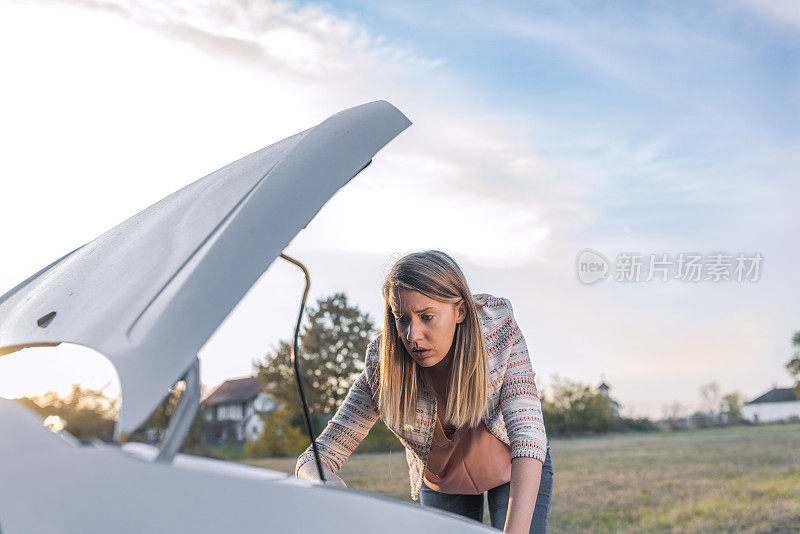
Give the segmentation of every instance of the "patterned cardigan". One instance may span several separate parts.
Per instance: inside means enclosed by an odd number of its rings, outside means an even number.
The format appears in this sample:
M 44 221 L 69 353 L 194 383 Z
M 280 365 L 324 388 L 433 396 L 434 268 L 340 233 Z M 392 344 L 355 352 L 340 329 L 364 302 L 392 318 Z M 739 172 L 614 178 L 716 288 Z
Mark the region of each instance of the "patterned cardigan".
M 532 457 L 544 462 L 546 454 L 547 438 L 530 358 L 525 340 L 514 318 L 510 300 L 489 296 L 485 305 L 477 310 L 483 336 L 489 372 L 489 390 L 483 420 L 490 432 L 511 448 L 511 457 Z M 378 418 L 379 351 L 380 337 L 379 333 L 368 345 L 365 368 L 352 386 L 343 402 L 316 441 L 322 462 L 335 473 L 364 438 Z M 437 407 L 435 396 L 423 389 L 419 398 L 415 423 L 404 428 L 390 428 L 405 447 L 409 471 L 412 500 L 418 500 L 431 443 Z M 312 449 L 310 445 L 297 461 L 295 475 L 306 462 L 314 461 Z

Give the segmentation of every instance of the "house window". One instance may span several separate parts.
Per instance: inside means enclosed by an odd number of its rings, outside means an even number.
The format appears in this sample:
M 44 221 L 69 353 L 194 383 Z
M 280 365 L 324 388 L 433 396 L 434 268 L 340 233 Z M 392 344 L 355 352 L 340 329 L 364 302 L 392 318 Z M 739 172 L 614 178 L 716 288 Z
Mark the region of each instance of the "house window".
M 219 405 L 217 408 L 217 420 L 241 420 L 243 417 L 242 404 L 227 404 L 225 405 Z

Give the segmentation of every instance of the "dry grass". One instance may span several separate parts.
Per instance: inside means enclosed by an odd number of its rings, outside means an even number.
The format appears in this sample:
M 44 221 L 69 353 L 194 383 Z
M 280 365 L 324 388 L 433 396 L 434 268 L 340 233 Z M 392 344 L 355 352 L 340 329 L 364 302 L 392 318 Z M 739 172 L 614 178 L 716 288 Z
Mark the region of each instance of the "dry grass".
M 555 472 L 553 500 L 550 519 L 550 532 L 800 532 L 800 424 L 726 428 L 643 435 L 617 435 L 609 437 L 551 441 L 551 446 Z M 347 461 L 340 474 L 349 486 L 410 500 L 407 468 L 403 451 L 390 453 L 356 454 Z M 257 459 L 247 463 L 293 473 L 294 459 Z

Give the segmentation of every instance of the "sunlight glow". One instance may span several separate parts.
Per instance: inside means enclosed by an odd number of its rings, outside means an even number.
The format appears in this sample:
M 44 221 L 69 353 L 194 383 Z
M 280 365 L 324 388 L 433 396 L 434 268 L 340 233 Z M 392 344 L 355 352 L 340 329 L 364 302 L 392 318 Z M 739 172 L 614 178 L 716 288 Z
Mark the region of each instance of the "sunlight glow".
M 64 429 L 66 425 L 66 421 L 63 420 L 60 416 L 56 415 L 50 415 L 44 419 L 43 425 L 49 427 L 53 433 L 57 433 Z

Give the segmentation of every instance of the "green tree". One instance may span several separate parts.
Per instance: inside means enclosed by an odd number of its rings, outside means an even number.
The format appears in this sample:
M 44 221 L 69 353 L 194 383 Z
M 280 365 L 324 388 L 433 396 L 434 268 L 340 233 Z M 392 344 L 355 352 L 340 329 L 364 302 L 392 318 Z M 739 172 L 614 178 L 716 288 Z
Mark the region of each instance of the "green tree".
M 607 399 L 587 385 L 561 378 L 556 377 L 548 395 L 541 397 L 546 430 L 554 434 L 569 434 L 579 432 L 604 432 L 612 429 L 615 422 L 614 412 Z
M 738 392 L 731 392 L 724 395 L 723 396 L 720 403 L 720 411 L 728 415 L 729 421 L 733 422 L 740 421 L 742 417 L 742 407 L 744 400 L 744 396 Z
M 71 392 L 64 397 L 60 397 L 56 392 L 49 391 L 40 396 L 24 397 L 17 400 L 37 412 L 44 418 L 51 415 L 55 415 L 61 418 L 65 423 L 65 430 L 81 440 L 89 441 L 96 438 L 105 441 L 112 441 L 114 422 L 118 408 L 118 401 L 105 395 L 105 390 L 108 386 L 98 389 L 85 388 L 76 383 L 72 385 Z
M 130 437 L 128 441 L 150 441 L 150 434 L 154 434 L 156 442 L 160 441 L 174 413 L 185 390 L 185 382 L 179 381 L 162 400 L 150 416 Z M 201 407 L 193 422 L 192 426 L 183 443 L 181 450 L 185 450 L 196 447 L 201 444 L 201 433 L 207 424 Z
M 56 392 L 49 391 L 40 396 L 24 397 L 17 400 L 44 417 L 57 414 L 65 423 L 65 431 L 84 441 L 99 439 L 105 441 L 112 441 L 114 427 L 120 401 L 109 397 L 104 393 L 109 384 L 99 389 L 84 388 L 78 384 L 73 384 L 70 393 L 61 398 Z M 162 436 L 184 390 L 184 382 L 179 382 L 166 396 L 144 424 L 130 436 L 129 441 L 147 441 L 147 429 L 153 429 L 158 437 Z M 195 419 L 193 426 L 184 442 L 184 448 L 195 446 L 200 443 L 200 436 L 205 420 L 201 412 Z
M 316 300 L 316 305 L 308 307 L 299 337 L 299 359 L 305 392 L 315 432 L 319 433 L 322 428 L 322 421 L 335 411 L 344 399 L 352 384 L 364 367 L 365 351 L 375 329 L 372 319 L 356 306 L 350 305 L 344 292 Z M 290 359 L 291 341 L 282 340 L 275 349 L 266 355 L 263 361 L 253 363 L 256 374 L 278 406 L 272 413 L 264 417 L 265 429 L 262 438 L 248 448 L 248 453 L 262 455 L 295 454 L 302 451 L 308 444 L 300 397 L 298 393 L 293 366 Z
M 792 357 L 786 365 L 786 369 L 794 381 L 795 382 L 794 387 L 798 397 L 800 398 L 800 330 L 794 333 L 792 340 L 792 345 L 794 349 Z
M 329 297 L 318 299 L 316 306 L 309 307 L 306 313 L 306 321 L 301 330 L 299 341 L 299 358 L 303 381 L 310 412 L 317 416 L 333 413 L 344 399 L 352 383 L 364 367 L 365 351 L 375 327 L 370 317 L 356 306 L 350 305 L 344 293 L 337 293 Z M 302 420 L 302 409 L 290 357 L 291 341 L 280 341 L 278 347 L 265 356 L 264 360 L 253 364 L 257 375 L 278 405 L 285 407 L 285 413 L 299 424 Z
M 150 416 L 137 430 L 133 432 L 130 438 L 131 441 L 147 441 L 148 437 L 147 434 L 148 430 L 155 433 L 159 437 L 163 435 L 171 417 L 174 413 L 185 387 L 184 382 L 180 382 L 174 386 L 156 408 Z
M 291 418 L 285 407 L 278 407 L 268 413 L 261 415 L 264 425 L 264 430 L 261 435 L 256 441 L 245 443 L 245 452 L 251 456 L 297 456 L 308 446 L 308 437 L 302 428 L 291 424 Z

